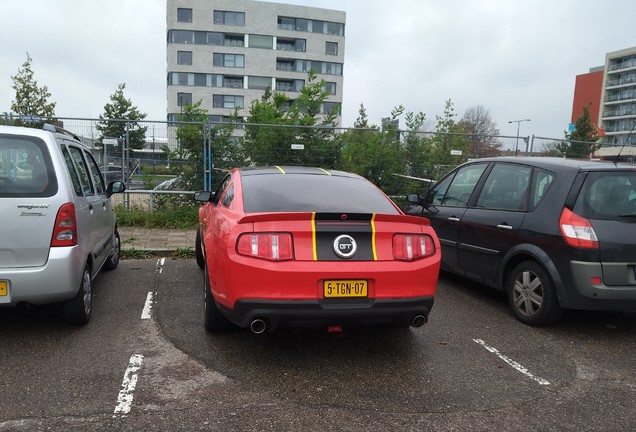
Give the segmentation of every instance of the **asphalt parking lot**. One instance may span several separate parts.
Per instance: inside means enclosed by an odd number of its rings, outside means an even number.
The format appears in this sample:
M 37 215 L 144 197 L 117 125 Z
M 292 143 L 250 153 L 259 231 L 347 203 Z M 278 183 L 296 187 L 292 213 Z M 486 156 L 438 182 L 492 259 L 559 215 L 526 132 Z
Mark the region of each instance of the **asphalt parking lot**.
M 329 333 L 323 330 L 283 330 L 258 337 L 245 330 L 216 334 L 205 333 L 202 323 L 202 274 L 193 260 L 163 258 L 121 261 L 118 270 L 100 275 L 94 282 L 94 313 L 87 327 L 70 327 L 61 323 L 53 306 L 28 310 L 0 309 L 0 431 L 67 430 L 334 430 L 362 431 L 411 430 L 610 430 L 632 430 L 636 424 L 636 409 L 632 403 L 636 393 L 636 314 L 568 312 L 556 326 L 533 329 L 514 320 L 503 295 L 450 276 L 442 275 L 430 322 L 421 329 L 346 329 L 341 333 Z

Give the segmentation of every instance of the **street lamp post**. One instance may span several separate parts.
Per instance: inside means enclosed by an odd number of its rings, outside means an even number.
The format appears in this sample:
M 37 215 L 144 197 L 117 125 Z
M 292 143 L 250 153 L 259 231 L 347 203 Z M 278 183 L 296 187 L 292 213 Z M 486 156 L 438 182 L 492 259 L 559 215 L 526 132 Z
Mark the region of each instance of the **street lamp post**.
M 519 139 L 520 123 L 523 122 L 527 121 L 531 121 L 531 119 L 522 119 L 520 120 L 515 120 L 507 122 L 510 123 L 517 123 L 517 133 L 516 137 L 515 156 L 519 155 L 518 154 L 518 143 Z

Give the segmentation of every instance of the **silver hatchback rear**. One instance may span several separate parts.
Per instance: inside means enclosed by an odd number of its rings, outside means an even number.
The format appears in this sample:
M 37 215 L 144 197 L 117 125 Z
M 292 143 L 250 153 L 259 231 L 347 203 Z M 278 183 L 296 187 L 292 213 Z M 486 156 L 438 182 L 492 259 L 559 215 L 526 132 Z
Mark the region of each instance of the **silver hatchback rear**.
M 98 167 L 88 147 L 72 134 L 0 125 L 0 306 L 35 305 L 61 302 L 66 321 L 71 324 L 83 324 L 89 321 L 92 308 L 92 295 L 91 282 L 101 268 L 114 269 L 119 262 L 120 240 L 109 198 L 113 192 L 121 192 L 126 189 L 122 182 L 114 182 L 106 186 Z

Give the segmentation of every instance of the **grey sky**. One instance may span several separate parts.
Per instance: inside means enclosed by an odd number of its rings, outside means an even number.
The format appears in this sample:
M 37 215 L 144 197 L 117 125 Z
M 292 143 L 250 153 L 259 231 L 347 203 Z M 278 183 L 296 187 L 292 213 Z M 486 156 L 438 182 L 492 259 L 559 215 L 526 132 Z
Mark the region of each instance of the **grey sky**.
M 507 121 L 528 118 L 533 121 L 521 124 L 521 134 L 560 138 L 570 122 L 575 76 L 604 63 L 605 53 L 636 45 L 633 18 L 636 14 L 636 1 L 616 0 L 609 3 L 587 0 L 452 0 L 444 1 L 422 0 L 362 1 L 324 0 L 290 0 L 286 3 L 343 10 L 347 13 L 343 116 L 343 126 L 353 126 L 361 103 L 365 105 L 370 122 L 377 124 L 401 103 L 407 111 L 424 112 L 432 127 L 436 115 L 442 115 L 445 101 L 450 98 L 459 117 L 471 106 L 482 105 L 487 107 L 503 135 L 516 135 L 516 125 Z M 11 78 L 25 61 L 27 52 L 31 55 L 36 80 L 50 89 L 52 101 L 57 102 L 56 115 L 63 117 L 98 117 L 119 83 L 126 83 L 126 96 L 152 120 L 165 120 L 166 57 L 165 0 L 120 0 L 98 1 L 74 0 L 2 0 L 0 7 L 0 113 L 8 111 L 15 96 Z

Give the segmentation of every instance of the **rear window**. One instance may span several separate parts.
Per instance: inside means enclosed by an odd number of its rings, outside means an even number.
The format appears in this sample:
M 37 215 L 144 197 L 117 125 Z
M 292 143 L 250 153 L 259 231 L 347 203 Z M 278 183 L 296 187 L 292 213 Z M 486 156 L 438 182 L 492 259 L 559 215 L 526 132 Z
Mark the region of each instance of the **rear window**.
M 332 212 L 400 214 L 388 198 L 375 185 L 364 179 L 338 176 L 318 175 L 283 174 L 264 175 L 242 176 L 244 207 L 245 213 L 274 212 Z
M 636 171 L 613 171 L 611 172 L 591 172 L 587 176 L 574 206 L 574 212 L 587 218 L 611 220 L 619 218 L 622 215 L 636 215 Z
M 0 135 L 0 197 L 48 197 L 54 195 L 57 191 L 57 183 L 50 155 L 45 142 L 37 137 L 9 135 Z

